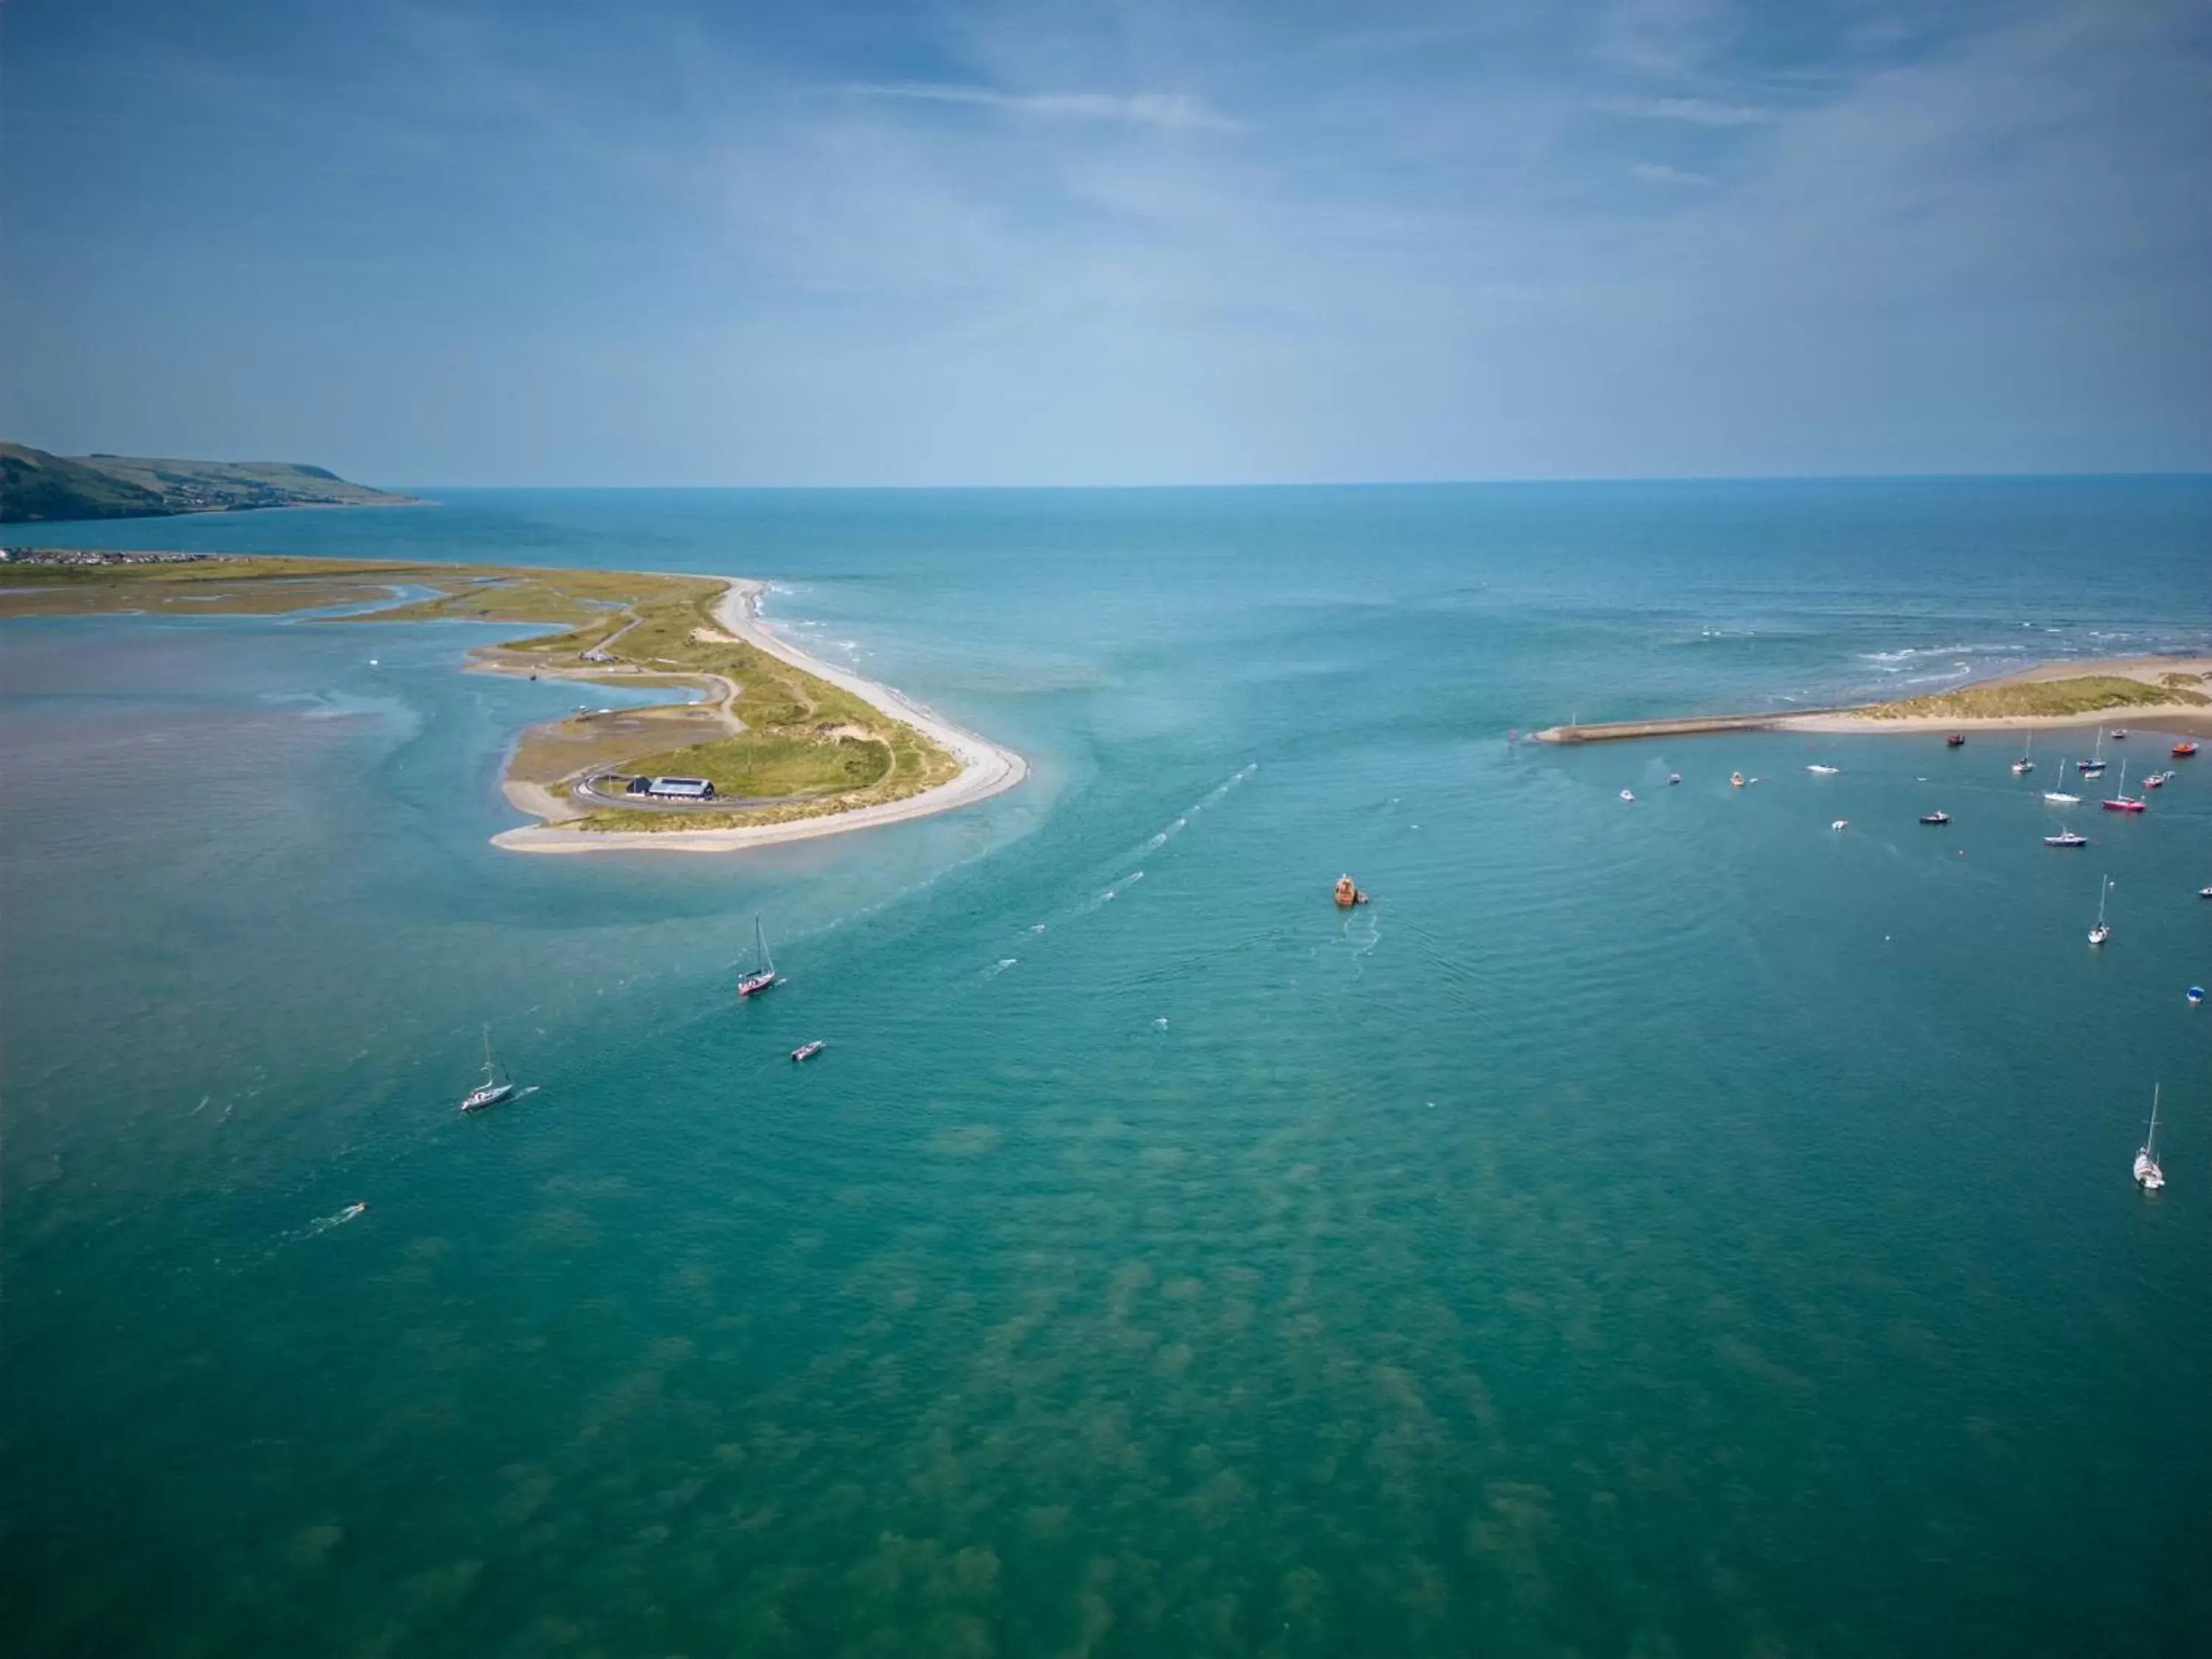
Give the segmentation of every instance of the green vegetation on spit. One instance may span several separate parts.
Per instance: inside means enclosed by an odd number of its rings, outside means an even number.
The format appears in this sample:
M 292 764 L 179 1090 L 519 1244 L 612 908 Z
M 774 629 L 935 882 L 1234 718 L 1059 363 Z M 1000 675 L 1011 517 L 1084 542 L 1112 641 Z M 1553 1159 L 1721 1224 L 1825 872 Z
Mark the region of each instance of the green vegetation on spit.
M 1972 687 L 1869 707 L 1852 712 L 1874 720 L 1934 717 L 1976 720 L 2086 714 L 2133 707 L 2212 706 L 2212 697 L 2186 687 L 2197 682 L 2198 676 L 2167 672 L 2155 684 L 2124 676 L 2099 674 L 2044 680 L 2014 680 L 1990 685 Z
M 217 462 L 97 454 L 69 459 L 16 443 L 0 443 L 0 522 L 52 522 L 304 506 L 407 505 L 411 498 L 352 483 L 322 468 L 283 462 Z
M 553 630 L 475 651 L 473 665 L 494 672 L 647 687 L 697 687 L 706 702 L 574 715 L 525 732 L 508 766 L 508 783 L 542 792 L 567 829 L 658 831 L 740 827 L 839 812 L 904 799 L 956 777 L 957 758 L 915 729 L 851 693 L 725 633 L 714 612 L 728 587 L 718 579 L 651 574 L 243 556 L 134 564 L 10 564 L 0 617 L 134 611 L 262 614 L 386 601 L 409 589 L 428 594 L 338 620 L 349 625 L 444 619 L 511 623 Z M 729 805 L 677 811 L 611 806 L 578 788 L 589 777 L 608 773 L 705 776 Z

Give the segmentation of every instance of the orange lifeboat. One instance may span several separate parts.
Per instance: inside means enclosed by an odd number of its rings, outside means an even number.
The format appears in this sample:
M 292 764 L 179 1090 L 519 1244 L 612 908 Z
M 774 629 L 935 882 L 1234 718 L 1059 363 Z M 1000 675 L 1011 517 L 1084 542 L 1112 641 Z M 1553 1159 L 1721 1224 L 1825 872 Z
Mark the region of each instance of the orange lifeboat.
M 1349 875 L 1346 874 L 1340 877 L 1334 888 L 1334 902 L 1340 908 L 1349 908 L 1369 902 L 1369 896 L 1358 888 Z

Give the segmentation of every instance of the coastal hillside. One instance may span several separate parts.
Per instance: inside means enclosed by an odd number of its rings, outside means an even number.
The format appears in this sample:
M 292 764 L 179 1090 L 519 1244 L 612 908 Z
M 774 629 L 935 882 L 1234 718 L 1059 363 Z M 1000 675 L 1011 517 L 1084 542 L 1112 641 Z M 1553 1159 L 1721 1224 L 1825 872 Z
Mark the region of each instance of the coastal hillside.
M 0 443 L 0 524 L 141 517 L 310 505 L 398 505 L 411 498 L 350 483 L 320 467 L 284 462 L 217 462 L 97 454 L 70 459 L 16 443 Z

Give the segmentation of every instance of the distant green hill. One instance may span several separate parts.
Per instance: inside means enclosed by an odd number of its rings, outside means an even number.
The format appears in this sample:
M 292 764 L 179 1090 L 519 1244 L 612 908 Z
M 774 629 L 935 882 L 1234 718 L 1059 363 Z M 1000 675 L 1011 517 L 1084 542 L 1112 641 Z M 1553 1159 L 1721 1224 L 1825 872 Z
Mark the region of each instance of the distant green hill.
M 68 459 L 22 445 L 0 442 L 0 523 L 91 520 L 311 505 L 398 505 L 412 499 L 349 483 L 320 467 L 276 462 L 215 462 L 97 454 Z

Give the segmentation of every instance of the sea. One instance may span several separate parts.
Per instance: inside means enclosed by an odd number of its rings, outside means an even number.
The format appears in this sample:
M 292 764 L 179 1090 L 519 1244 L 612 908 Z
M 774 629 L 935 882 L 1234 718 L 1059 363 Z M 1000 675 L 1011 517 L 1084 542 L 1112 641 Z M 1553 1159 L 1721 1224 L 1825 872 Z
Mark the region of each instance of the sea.
M 1023 752 L 1035 771 L 1015 792 L 929 821 L 740 854 L 528 857 L 500 851 L 501 760 L 523 726 L 610 693 L 460 672 L 495 626 L 185 614 L 0 623 L 0 1606 L 20 1656 L 1639 1656 L 2203 1655 L 2212 1650 L 2212 1014 L 2185 996 L 2212 975 L 2212 772 L 2138 730 L 2106 754 L 2178 774 L 2136 820 L 2040 799 L 2094 734 L 2039 737 L 2022 780 L 2016 738 L 1735 734 L 1561 749 L 1525 740 L 1549 724 L 1911 696 L 2045 659 L 2212 649 L 2212 478 L 963 492 L 443 491 L 423 507 L 10 527 L 9 544 L 285 552 L 752 575 L 788 636 Z M 786 982 L 742 1006 L 732 992 L 759 918 Z M 465 1119 L 487 1036 L 526 1093 Z M 2130 1182 L 2157 1089 L 2165 1192 Z M 1349 872 L 1373 902 L 1340 912 L 1330 889 Z M 2110 945 L 2085 940 L 2109 876 Z

